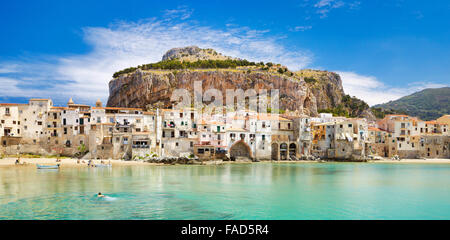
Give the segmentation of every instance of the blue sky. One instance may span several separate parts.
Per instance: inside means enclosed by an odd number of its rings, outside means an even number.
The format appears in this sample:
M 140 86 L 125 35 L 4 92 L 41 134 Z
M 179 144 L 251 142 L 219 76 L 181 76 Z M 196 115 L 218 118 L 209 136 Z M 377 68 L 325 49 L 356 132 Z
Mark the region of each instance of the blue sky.
M 30 1 L 16 0 L 2 3 L 0 10 L 0 26 L 3 34 L 0 40 L 0 102 L 22 102 L 31 97 L 51 97 L 58 104 L 65 104 L 70 96 L 77 102 L 93 104 L 98 97 L 105 102 L 108 96 L 108 83 L 115 71 L 131 66 L 158 61 L 169 48 L 191 45 L 207 48 L 211 47 L 227 55 L 258 61 L 270 61 L 284 64 L 294 70 L 309 68 L 336 71 L 342 76 L 345 92 L 365 100 L 371 105 L 392 100 L 424 88 L 450 86 L 450 2 L 445 0 L 426 1 L 410 0 L 341 0 L 247 1 L 140 1 L 136 0 L 82 1 L 78 0 L 52 1 Z

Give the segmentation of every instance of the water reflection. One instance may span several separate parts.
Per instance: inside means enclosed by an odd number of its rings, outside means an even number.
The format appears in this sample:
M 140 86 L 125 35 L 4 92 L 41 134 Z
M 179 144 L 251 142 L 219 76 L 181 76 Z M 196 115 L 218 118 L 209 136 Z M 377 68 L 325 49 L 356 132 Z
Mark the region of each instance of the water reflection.
M 418 165 L 392 164 L 340 164 L 336 163 L 316 164 L 291 164 L 262 163 L 203 166 L 128 166 L 98 169 L 94 168 L 76 168 L 62 167 L 59 171 L 39 170 L 34 167 L 0 167 L 0 219 L 360 219 L 419 218 L 446 219 L 450 218 L 449 190 L 450 166 L 435 164 Z M 116 200 L 112 201 L 101 201 L 95 196 L 99 191 Z

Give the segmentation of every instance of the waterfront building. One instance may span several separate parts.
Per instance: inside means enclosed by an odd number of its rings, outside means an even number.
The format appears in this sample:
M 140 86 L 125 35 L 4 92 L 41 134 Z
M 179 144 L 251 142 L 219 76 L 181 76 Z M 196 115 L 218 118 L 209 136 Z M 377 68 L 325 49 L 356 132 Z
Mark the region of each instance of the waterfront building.
M 364 160 L 369 154 L 390 157 L 397 155 L 401 158 L 445 158 L 449 157 L 450 141 L 448 115 L 433 121 L 425 121 L 405 115 L 389 115 L 373 124 L 369 124 L 365 119 L 338 117 L 334 117 L 330 114 L 322 113 L 317 117 L 302 115 L 291 116 L 242 110 L 235 112 L 209 114 L 199 114 L 194 108 L 178 109 L 156 109 L 148 110 L 137 108 L 103 107 L 101 100 L 96 100 L 95 107 L 75 103 L 71 98 L 65 107 L 55 107 L 50 99 L 30 99 L 27 104 L 0 104 L 0 154 L 21 154 L 28 153 L 44 155 L 60 155 L 98 159 L 143 159 L 149 157 L 196 157 L 202 160 L 216 159 L 287 160 L 303 159 L 313 156 L 325 159 L 350 160 Z

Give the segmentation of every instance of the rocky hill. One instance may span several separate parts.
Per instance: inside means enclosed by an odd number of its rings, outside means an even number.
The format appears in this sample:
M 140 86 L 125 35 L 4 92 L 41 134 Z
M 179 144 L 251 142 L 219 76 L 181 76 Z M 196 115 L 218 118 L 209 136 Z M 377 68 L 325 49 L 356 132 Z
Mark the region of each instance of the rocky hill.
M 278 64 L 268 63 L 257 63 L 235 58 L 226 57 L 210 49 L 202 49 L 195 47 L 170 49 L 163 57 L 162 62 L 147 64 L 123 70 L 114 74 L 114 79 L 110 81 L 109 86 L 110 94 L 107 105 L 119 107 L 171 107 L 170 98 L 174 89 L 183 88 L 193 93 L 193 82 L 202 80 L 203 91 L 212 88 L 221 89 L 225 104 L 226 89 L 255 89 L 258 93 L 259 89 L 280 89 L 280 112 L 288 111 L 286 114 L 306 114 L 315 116 L 320 112 L 331 112 L 336 115 L 351 116 L 362 116 L 373 118 L 367 104 L 360 100 L 349 96 L 344 93 L 340 76 L 333 72 L 313 70 L 304 70 L 296 72 L 291 72 L 285 67 Z
M 227 56 L 225 56 L 220 53 L 219 53 L 212 49 L 202 49 L 196 46 L 188 46 L 190 47 L 178 48 L 174 48 L 170 50 L 163 55 L 162 60 L 163 61 L 167 61 L 176 59 L 182 61 L 189 61 L 191 62 L 201 60 L 230 60 L 234 59 L 234 58 Z
M 446 87 L 442 88 L 426 89 L 387 103 L 374 106 L 372 109 L 377 113 L 378 117 L 383 117 L 384 114 L 389 113 L 401 113 L 410 115 L 418 117 L 423 120 L 429 120 L 436 119 L 440 117 L 445 114 L 450 114 L 450 87 Z

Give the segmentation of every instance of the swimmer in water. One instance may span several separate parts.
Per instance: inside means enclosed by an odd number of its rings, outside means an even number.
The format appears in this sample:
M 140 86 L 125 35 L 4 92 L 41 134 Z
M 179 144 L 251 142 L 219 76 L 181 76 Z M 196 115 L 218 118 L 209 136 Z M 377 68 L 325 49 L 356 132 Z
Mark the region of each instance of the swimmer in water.
M 99 197 L 104 197 L 106 196 L 101 194 L 103 193 L 99 192 L 97 196 L 97 197 L 101 198 Z

